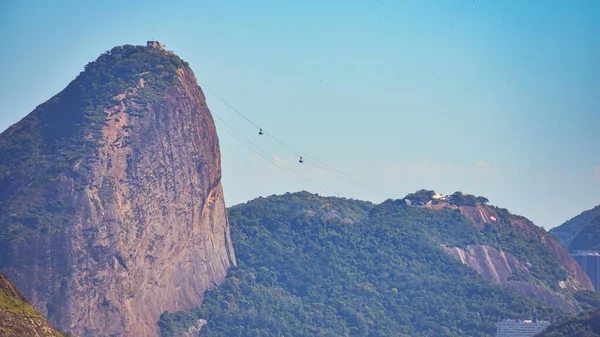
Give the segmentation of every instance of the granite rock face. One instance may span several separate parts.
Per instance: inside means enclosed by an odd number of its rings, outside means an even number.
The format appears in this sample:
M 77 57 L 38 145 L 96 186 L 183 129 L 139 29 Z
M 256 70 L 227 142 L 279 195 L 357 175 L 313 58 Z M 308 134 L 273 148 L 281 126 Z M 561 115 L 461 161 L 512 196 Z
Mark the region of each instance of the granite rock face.
M 508 227 L 530 242 L 536 242 L 545 253 L 559 265 L 564 272 L 565 278 L 554 284 L 540 285 L 547 281 L 541 280 L 536 280 L 531 271 L 533 266 L 527 259 L 519 259 L 510 253 L 493 247 L 489 245 L 470 245 L 464 248 L 443 246 L 444 250 L 449 254 L 475 270 L 487 280 L 515 291 L 525 296 L 536 299 L 568 312 L 576 313 L 577 309 L 570 295 L 581 290 L 594 290 L 591 282 L 585 273 L 559 242 L 550 235 L 525 218 L 513 216 L 501 215 L 489 206 L 485 205 L 463 206 L 458 207 L 463 215 L 470 219 L 480 231 L 486 226 L 503 226 Z
M 33 203 L 47 206 L 57 199 L 65 210 L 60 215 L 60 226 L 43 227 L 14 238 L 1 248 L 0 270 L 11 277 L 36 307 L 59 329 L 80 336 L 158 336 L 157 322 L 164 311 L 186 310 L 200 305 L 204 291 L 221 283 L 225 278 L 228 268 L 236 263 L 230 236 L 222 188 L 219 144 L 215 126 L 204 96 L 191 69 L 171 52 L 142 47 L 126 46 L 106 53 L 64 90 L 74 90 L 105 103 L 93 105 L 91 110 L 101 108 L 96 127 L 82 132 L 73 127 L 81 136 L 71 136 L 76 140 L 96 139 L 96 145 L 79 156 L 72 155 L 68 166 L 27 188 L 31 184 L 24 175 L 13 175 L 8 184 L 11 192 L 0 196 L 5 212 L 14 217 L 30 212 Z M 0 137 L 0 167 L 3 163 L 1 144 L 10 150 L 10 139 L 34 126 L 45 127 L 43 105 Z M 95 83 L 106 77 L 127 87 L 115 95 L 110 81 L 104 87 Z M 66 109 L 71 105 L 61 92 L 50 103 Z M 88 83 L 82 79 L 92 70 L 104 75 Z M 53 154 L 42 140 L 37 150 L 48 156 Z

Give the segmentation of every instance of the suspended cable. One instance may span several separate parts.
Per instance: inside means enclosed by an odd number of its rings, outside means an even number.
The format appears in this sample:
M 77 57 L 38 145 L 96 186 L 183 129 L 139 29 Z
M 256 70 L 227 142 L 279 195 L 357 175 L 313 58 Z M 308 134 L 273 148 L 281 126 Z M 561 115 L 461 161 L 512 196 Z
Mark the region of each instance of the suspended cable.
M 372 187 L 367 184 L 360 181 L 338 170 L 307 154 L 288 144 L 282 140 L 278 138 L 269 132 L 265 131 L 263 132 L 281 145 L 297 155 L 302 156 L 310 160 L 309 162 L 318 167 L 358 186 L 368 190 L 374 193 L 379 194 L 383 196 L 387 196 L 388 194 L 376 188 Z
M 215 120 L 215 123 L 221 126 L 223 130 L 224 130 L 241 143 L 259 156 L 292 176 L 309 184 L 323 192 L 330 195 L 338 195 L 333 191 L 325 188 L 303 176 L 291 168 L 287 163 L 273 159 L 271 155 L 270 155 L 233 128 L 221 117 L 213 113 L 213 114 L 219 121 Z
M 213 95 L 230 108 L 237 113 L 243 118 L 257 128 L 262 130 L 260 127 L 234 107 L 231 105 L 217 94 L 215 91 L 206 86 L 203 86 L 209 91 L 213 94 Z
M 334 168 L 311 156 L 301 151 L 277 137 L 271 133 L 263 130 L 261 127 L 246 116 L 239 110 L 230 104 L 213 90 L 206 86 L 202 86 L 209 91 L 219 100 L 235 112 L 245 120 L 258 129 L 260 135 L 267 135 L 281 146 L 298 156 L 303 157 L 310 160 L 308 162 L 317 167 L 351 183 L 357 186 L 384 197 L 390 196 L 389 194 L 381 190 L 362 182 L 339 170 Z

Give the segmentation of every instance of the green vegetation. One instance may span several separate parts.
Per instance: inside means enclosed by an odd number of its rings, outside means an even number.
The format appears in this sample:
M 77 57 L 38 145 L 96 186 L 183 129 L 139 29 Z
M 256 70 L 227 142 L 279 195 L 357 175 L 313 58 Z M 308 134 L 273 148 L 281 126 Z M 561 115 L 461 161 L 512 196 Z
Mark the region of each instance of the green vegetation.
M 420 190 L 409 194 L 405 196 L 405 199 L 409 199 L 412 203 L 417 204 L 425 204 L 430 201 L 431 201 L 435 193 L 433 190 L 428 190 L 422 189 Z
M 581 307 L 583 311 L 592 311 L 596 309 L 600 308 L 600 293 L 593 291 L 579 291 L 574 294 L 575 299 L 577 300 Z
M 505 220 L 496 228 L 487 228 L 481 232 L 458 210 L 447 208 L 440 210 L 407 206 L 400 200 L 388 200 L 377 206 L 358 201 L 335 198 L 323 198 L 304 192 L 257 199 L 229 209 L 231 232 L 239 265 L 231 270 L 224 285 L 206 292 L 202 307 L 186 312 L 164 313 L 158 323 L 163 336 L 178 336 L 201 318 L 209 322 L 201 329 L 204 336 L 493 336 L 497 320 L 509 318 L 557 320 L 566 316 L 563 312 L 489 283 L 473 270 L 446 254 L 441 245 L 465 247 L 471 244 L 490 244 L 510 251 L 522 261 L 534 261 L 541 264 L 529 277 L 547 286 L 562 275 L 552 262 L 542 256 L 549 255 L 543 246 L 523 237 Z
M 600 242 L 600 205 L 599 205 L 589 210 L 587 210 L 567 221 L 561 225 L 551 229 L 550 233 L 556 237 L 560 243 L 570 251 L 579 250 L 600 250 L 598 243 Z M 585 228 L 586 232 L 582 233 Z M 583 235 L 579 236 L 580 232 Z M 591 226 L 593 228 L 587 228 Z
M 511 221 L 521 217 L 515 216 L 511 214 L 505 209 L 495 207 L 491 207 L 498 213 L 500 224 L 491 225 L 487 224 L 481 232 L 484 237 L 484 242 L 496 248 L 510 253 L 520 261 L 527 261 L 532 265 L 528 267 L 531 274 L 527 275 L 514 275 L 513 280 L 518 280 L 532 282 L 549 289 L 558 292 L 562 291 L 558 283 L 567 279 L 567 272 L 557 259 L 553 258 L 538 236 L 533 236 L 527 235 L 517 227 L 511 225 Z M 534 231 L 541 234 L 543 230 L 531 224 Z
M 489 202 L 487 198 L 479 196 L 479 197 L 469 194 L 465 194 L 459 191 L 457 191 L 448 197 L 448 202 L 453 205 L 458 206 L 469 206 L 484 205 Z M 413 205 L 424 205 L 431 201 L 435 203 L 440 202 L 432 197 L 436 194 L 433 190 L 428 190 L 422 189 L 412 193 L 406 195 L 404 199 L 410 200 Z
M 105 109 L 118 103 L 112 98 L 130 88 L 136 88 L 142 76 L 146 86 L 137 89 L 137 95 L 126 98 L 125 103 L 135 102 L 136 109 L 126 110 L 133 116 L 141 116 L 148 106 L 160 98 L 172 83 L 177 69 L 189 66 L 178 57 L 161 51 L 139 46 L 126 45 L 121 47 L 116 47 L 100 55 L 97 60 L 86 65 L 85 70 L 62 91 L 40 106 L 18 123 L 12 126 L 0 135 L 0 247 L 6 246 L 8 242 L 21 240 L 35 232 L 47 233 L 59 229 L 74 210 L 59 202 L 49 205 L 44 200 L 55 200 L 60 194 L 59 180 L 64 176 L 74 179 L 78 190 L 88 183 L 87 174 L 90 164 L 96 160 L 97 149 L 102 139 L 101 131 L 107 120 Z
M 27 317 L 43 318 L 43 316 L 36 311 L 31 305 L 18 299 L 8 295 L 4 290 L 0 290 L 0 309 L 4 309 L 11 313 L 16 314 L 23 315 Z
M 569 318 L 557 323 L 551 325 L 542 333 L 537 335 L 540 337 L 600 337 L 600 310 L 596 310 L 598 311 L 585 313 L 575 317 Z
M 569 247 L 570 251 L 581 250 L 595 250 L 600 251 L 600 213 L 594 217 L 594 218 L 590 220 L 588 224 L 584 227 L 581 230 L 575 237 L 571 243 Z
M 458 206 L 475 206 L 479 204 L 484 205 L 488 203 L 488 199 L 484 197 L 477 197 L 473 195 L 469 194 L 465 194 L 459 191 L 449 196 L 449 200 L 451 204 Z

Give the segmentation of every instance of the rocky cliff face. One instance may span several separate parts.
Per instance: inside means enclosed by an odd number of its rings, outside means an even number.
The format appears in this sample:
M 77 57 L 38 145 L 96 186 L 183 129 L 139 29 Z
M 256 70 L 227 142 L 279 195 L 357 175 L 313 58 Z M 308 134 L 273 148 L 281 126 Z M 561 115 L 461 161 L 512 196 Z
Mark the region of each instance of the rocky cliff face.
M 156 336 L 158 332 L 156 324 L 162 312 L 189 309 L 201 303 L 204 290 L 216 286 L 225 278 L 228 268 L 235 263 L 222 189 L 219 145 L 215 127 L 203 94 L 191 69 L 175 55 L 151 48 L 127 46 L 116 48 L 104 54 L 63 91 L 0 136 L 0 169 L 4 164 L 4 183 L 9 193 L 0 193 L 4 218 L 0 266 L 55 326 L 80 336 Z M 37 173 L 28 175 L 16 172 L 15 165 L 8 156 L 27 131 L 34 134 L 34 145 L 25 160 L 38 161 Z M 70 121 L 69 117 L 78 121 L 60 129 L 57 120 Z M 68 142 L 81 144 L 79 149 L 69 147 Z M 43 160 L 54 156 L 54 161 Z
M 454 257 L 475 270 L 487 280 L 515 291 L 522 295 L 542 301 L 550 305 L 572 313 L 577 311 L 574 304 L 548 289 L 544 287 L 529 281 L 516 280 L 517 277 L 525 275 L 530 276 L 531 274 L 530 270 L 510 253 L 504 252 L 487 245 L 469 245 L 466 250 L 455 247 L 451 248 L 445 247 L 445 250 Z
M 0 336 L 13 337 L 33 336 L 42 337 L 57 337 L 61 335 L 53 330 L 48 321 L 30 305 L 25 297 L 4 275 L 0 274 Z
M 502 285 L 523 295 L 543 301 L 553 306 L 572 313 L 577 311 L 575 302 L 569 295 L 579 290 L 594 290 L 591 282 L 585 273 L 564 248 L 547 233 L 536 226 L 530 221 L 522 217 L 515 216 L 504 210 L 496 209 L 486 205 L 459 206 L 461 213 L 470 219 L 483 234 L 489 236 L 503 232 L 508 233 L 514 238 L 520 238 L 520 246 L 504 247 L 508 249 L 512 248 L 517 251 L 524 251 L 529 247 L 535 246 L 537 250 L 542 250 L 547 261 L 538 260 L 538 262 L 550 262 L 558 267 L 555 274 L 549 274 L 555 280 L 550 282 L 548 277 L 540 278 L 541 272 L 535 272 L 536 263 L 531 255 L 523 254 L 518 258 L 506 250 L 500 248 L 509 242 L 499 237 L 497 247 L 490 245 L 470 245 L 465 249 L 457 247 L 444 247 L 445 251 L 454 257 L 475 270 L 486 279 L 494 283 Z M 438 203 L 437 208 L 445 207 Z

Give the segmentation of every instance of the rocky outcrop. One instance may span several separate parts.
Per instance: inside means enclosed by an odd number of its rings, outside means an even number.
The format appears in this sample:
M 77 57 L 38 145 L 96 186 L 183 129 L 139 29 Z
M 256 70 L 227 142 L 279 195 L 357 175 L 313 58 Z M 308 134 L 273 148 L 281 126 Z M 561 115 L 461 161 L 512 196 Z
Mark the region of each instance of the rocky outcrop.
M 477 205 L 475 206 L 460 206 L 461 213 L 473 221 L 474 224 L 481 230 L 487 224 L 495 225 L 499 223 L 499 216 L 497 212 L 488 206 L 484 205 Z
M 507 288 L 527 297 L 535 299 L 562 310 L 573 314 L 577 312 L 577 310 L 573 302 L 563 298 L 554 292 L 539 285 L 523 281 L 508 281 L 503 285 Z
M 549 234 L 525 218 L 513 215 L 502 209 L 497 210 L 487 205 L 477 205 L 475 206 L 459 206 L 461 213 L 472 221 L 481 232 L 486 226 L 504 226 L 527 241 L 521 244 L 534 244 L 551 256 L 566 273 L 566 278 L 557 282 L 557 284 L 547 284 L 548 280 L 537 279 L 530 271 L 532 265 L 527 256 L 523 255 L 518 258 L 508 252 L 495 248 L 490 245 L 470 245 L 465 248 L 442 246 L 446 252 L 475 270 L 487 280 L 513 290 L 521 294 L 544 302 L 553 306 L 572 313 L 576 313 L 576 307 L 570 294 L 580 290 L 594 290 L 591 282 L 586 274 L 565 249 Z M 500 246 L 504 243 L 500 242 Z
M 201 330 L 204 325 L 208 323 L 206 322 L 208 321 L 200 319 L 202 320 L 198 320 L 192 327 L 191 326 L 188 330 L 182 337 L 199 337 L 200 335 Z
M 456 247 L 444 247 L 445 250 L 456 259 L 469 266 L 490 281 L 497 284 L 505 284 L 511 276 L 516 273 L 529 273 L 528 268 L 522 264 L 513 256 L 509 253 L 500 251 L 492 247 L 485 245 L 469 245 L 466 250 Z
M 515 291 L 521 294 L 544 302 L 550 305 L 572 313 L 576 312 L 574 304 L 562 298 L 553 292 L 537 284 L 525 281 L 513 280 L 517 277 L 520 278 L 531 279 L 530 271 L 527 266 L 518 261 L 512 254 L 498 250 L 492 247 L 485 245 L 469 245 L 466 250 L 456 247 L 443 247 L 445 251 L 458 260 L 472 268 L 489 281 Z
M 96 66 L 99 73 L 112 62 L 128 60 L 133 67 L 128 78 L 133 85 L 116 95 L 108 97 L 108 104 L 103 105 L 104 117 L 98 128 L 83 137 L 99 137 L 98 146 L 75 161 L 50 181 L 45 181 L 26 196 L 19 187 L 7 198 L 13 212 L 27 212 L 27 199 L 33 195 L 44 204 L 58 199 L 69 211 L 61 212 L 62 226 L 31 233 L 4 248 L 0 267 L 23 291 L 35 306 L 59 329 L 83 336 L 158 336 L 156 323 L 163 312 L 189 309 L 200 305 L 204 291 L 223 281 L 230 266 L 235 264 L 222 188 L 219 143 L 214 123 L 203 94 L 191 69 L 168 53 L 136 47 L 131 57 L 128 50 Z M 110 82 L 104 86 L 82 82 L 78 84 L 82 93 L 106 95 L 113 86 Z M 112 71 L 109 76 L 121 76 L 122 68 Z M 178 60 L 179 68 L 168 71 Z
M 566 270 L 568 273 L 568 278 L 562 286 L 572 291 L 585 290 L 594 290 L 593 285 L 588 276 L 578 263 L 573 259 L 563 246 L 554 239 L 546 235 L 539 238 L 547 249 L 559 262 Z
M 521 234 L 528 238 L 539 241 L 554 258 L 565 268 L 568 273 L 568 278 L 562 286 L 567 288 L 572 291 L 585 290 L 593 290 L 593 286 L 589 278 L 578 263 L 571 257 L 569 253 L 559 242 L 546 232 L 542 230 L 529 220 L 524 218 L 517 219 L 512 219 L 511 224 L 518 229 Z
M 31 306 L 25 297 L 4 275 L 0 274 L 0 336 L 13 337 L 33 336 L 40 337 L 56 337 L 61 335 L 54 331 L 48 321 L 36 310 Z

